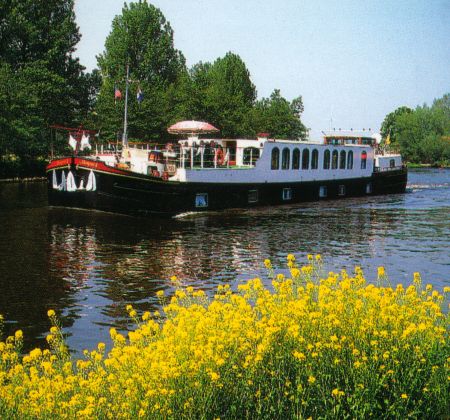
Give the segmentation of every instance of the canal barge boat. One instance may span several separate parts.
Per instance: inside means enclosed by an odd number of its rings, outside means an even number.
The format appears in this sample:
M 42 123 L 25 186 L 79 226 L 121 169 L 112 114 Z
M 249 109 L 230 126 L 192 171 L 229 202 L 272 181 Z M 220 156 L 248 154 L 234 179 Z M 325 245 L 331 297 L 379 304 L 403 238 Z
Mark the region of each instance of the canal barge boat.
M 186 138 L 175 143 L 157 147 L 143 146 L 130 146 L 124 137 L 121 150 L 107 151 L 97 149 L 88 156 L 74 155 L 52 160 L 47 167 L 49 205 L 90 209 L 144 216 L 151 215 L 164 215 L 173 216 L 181 213 L 276 205 L 404 192 L 406 188 L 407 170 L 399 154 L 382 152 L 370 132 L 326 132 L 321 142 L 272 139 L 266 134 L 261 134 L 255 139 L 228 139 L 202 138 L 203 134 L 218 130 L 208 123 L 182 122 L 170 127 L 169 132 L 186 134 Z M 80 149 L 80 143 L 88 144 L 85 139 L 75 145 L 75 149 Z

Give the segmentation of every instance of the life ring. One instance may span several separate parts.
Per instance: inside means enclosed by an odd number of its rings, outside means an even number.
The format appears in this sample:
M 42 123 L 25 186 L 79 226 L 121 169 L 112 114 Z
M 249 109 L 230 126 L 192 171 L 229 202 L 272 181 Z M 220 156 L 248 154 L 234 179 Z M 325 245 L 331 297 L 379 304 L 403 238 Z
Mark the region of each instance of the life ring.
M 223 149 L 219 148 L 218 147 L 215 151 L 215 161 L 217 165 L 223 165 L 224 161 L 224 154 Z

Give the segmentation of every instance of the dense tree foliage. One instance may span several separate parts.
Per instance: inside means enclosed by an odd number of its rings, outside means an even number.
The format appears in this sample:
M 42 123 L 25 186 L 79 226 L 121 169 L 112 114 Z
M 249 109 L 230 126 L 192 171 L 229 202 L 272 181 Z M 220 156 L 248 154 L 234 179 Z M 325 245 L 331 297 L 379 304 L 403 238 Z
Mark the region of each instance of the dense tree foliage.
M 205 118 L 220 128 L 224 137 L 234 137 L 248 134 L 249 129 L 246 125 L 246 117 L 252 108 L 256 97 L 256 89 L 250 79 L 250 74 L 245 64 L 238 55 L 229 52 L 222 58 L 217 59 L 209 68 L 207 75 L 207 85 L 202 95 L 203 108 L 206 110 L 205 114 Z
M 83 68 L 73 54 L 80 35 L 75 20 L 73 0 L 52 0 L 44 1 L 22 0 L 3 0 L 0 9 L 0 106 L 2 110 L 0 117 L 0 154 L 5 162 L 5 155 L 13 155 L 15 160 L 28 160 L 32 157 L 47 155 L 49 148 L 51 124 L 68 124 L 79 123 L 87 114 L 92 98 L 88 100 L 93 76 L 83 74 Z
M 174 48 L 172 28 L 159 9 L 145 2 L 124 4 L 121 15 L 115 17 L 112 24 L 112 30 L 106 40 L 104 52 L 98 56 L 98 64 L 103 77 L 103 83 L 99 93 L 97 110 L 102 131 L 107 135 L 114 137 L 120 133 L 121 129 L 124 101 L 116 101 L 114 94 L 115 88 L 119 89 L 123 99 L 125 95 L 126 66 L 130 67 L 129 116 L 129 136 L 156 140 L 164 134 L 164 129 L 174 117 L 174 113 L 179 110 L 179 102 L 183 102 L 184 95 L 178 93 L 180 87 L 186 85 L 187 71 L 182 53 Z M 142 91 L 144 99 L 140 104 L 136 99 L 138 88 Z
M 282 97 L 279 90 L 275 89 L 269 98 L 264 98 L 256 103 L 256 105 L 250 115 L 250 123 L 255 130 L 266 132 L 275 138 L 281 138 L 304 139 L 306 136 L 306 129 L 300 120 L 300 116 L 303 111 L 303 103 L 301 97 L 295 98 L 291 103 Z
M 414 163 L 425 163 L 435 165 L 444 165 L 448 166 L 450 163 L 450 94 L 446 94 L 441 98 L 435 100 L 431 106 L 424 105 L 418 107 L 414 110 L 404 107 L 400 108 L 386 116 L 382 126 L 382 133 L 385 139 L 390 132 L 391 145 L 398 146 L 405 159 Z
M 409 107 L 403 106 L 398 108 L 394 111 L 388 114 L 385 118 L 382 124 L 380 132 L 381 135 L 384 140 L 389 139 L 389 144 L 397 144 L 397 140 L 398 128 L 396 125 L 397 120 L 399 116 L 413 112 Z

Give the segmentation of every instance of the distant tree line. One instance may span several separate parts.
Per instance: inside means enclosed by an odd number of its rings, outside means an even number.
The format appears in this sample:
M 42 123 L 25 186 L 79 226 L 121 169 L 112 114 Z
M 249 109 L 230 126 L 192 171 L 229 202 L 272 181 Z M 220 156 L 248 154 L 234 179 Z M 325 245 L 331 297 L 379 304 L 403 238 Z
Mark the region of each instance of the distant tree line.
M 446 94 L 441 98 L 435 100 L 431 106 L 425 105 L 419 106 L 414 110 L 404 106 L 397 109 L 386 116 L 381 128 L 381 133 L 384 143 L 389 143 L 389 147 L 398 148 L 406 160 L 413 163 L 422 163 L 440 166 L 450 166 L 450 94 Z
M 49 126 L 55 124 L 76 127 L 81 125 L 100 132 L 99 138 L 105 141 L 120 138 L 122 132 L 126 66 L 130 67 L 129 110 L 129 138 L 133 140 L 160 142 L 168 139 L 167 127 L 180 120 L 193 119 L 208 121 L 219 128 L 223 137 L 253 137 L 259 132 L 268 132 L 272 137 L 303 139 L 307 131 L 300 118 L 304 108 L 301 96 L 291 101 L 286 100 L 277 89 L 269 97 L 257 101 L 257 93 L 246 65 L 239 56 L 230 52 L 211 63 L 198 63 L 188 70 L 183 54 L 174 47 L 173 30 L 159 9 L 146 2 L 125 4 L 121 14 L 114 18 L 111 31 L 106 40 L 104 51 L 97 56 L 99 68 L 87 73 L 75 55 L 75 48 L 81 36 L 75 21 L 74 0 L 50 0 L 46 1 L 20 0 L 3 0 L 0 7 L 0 176 L 10 174 L 29 165 L 44 164 L 51 147 L 62 154 L 67 146 L 67 136 L 56 136 Z

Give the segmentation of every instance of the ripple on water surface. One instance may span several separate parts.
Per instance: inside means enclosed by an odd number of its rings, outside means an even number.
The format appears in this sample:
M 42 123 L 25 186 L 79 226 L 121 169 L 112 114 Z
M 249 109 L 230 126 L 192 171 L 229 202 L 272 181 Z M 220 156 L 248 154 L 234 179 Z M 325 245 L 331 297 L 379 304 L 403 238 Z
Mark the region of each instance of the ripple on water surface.
M 196 287 L 211 290 L 219 284 L 229 283 L 234 286 L 241 280 L 264 275 L 263 260 L 270 257 L 276 267 L 284 266 L 286 253 L 292 253 L 302 260 L 307 253 L 320 253 L 324 257 L 326 270 L 353 269 L 356 264 L 362 266 L 368 279 L 373 281 L 378 266 L 385 265 L 391 281 L 407 283 L 415 271 L 421 272 L 424 281 L 440 287 L 450 284 L 450 170 L 419 170 L 410 172 L 407 194 L 352 199 L 248 210 L 234 210 L 218 213 L 205 213 L 168 220 L 142 219 L 112 214 L 47 207 L 45 184 L 0 184 L 0 287 L 0 311 L 9 322 L 7 331 L 22 327 L 28 340 L 27 346 L 43 344 L 43 337 L 48 328 L 47 309 L 54 308 L 62 315 L 71 347 L 76 350 L 94 347 L 98 341 L 108 341 L 109 326 L 125 329 L 130 327 L 124 308 L 129 303 L 142 310 L 156 309 L 155 293 L 159 290 L 173 291 L 169 279 L 173 274 Z

